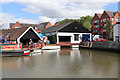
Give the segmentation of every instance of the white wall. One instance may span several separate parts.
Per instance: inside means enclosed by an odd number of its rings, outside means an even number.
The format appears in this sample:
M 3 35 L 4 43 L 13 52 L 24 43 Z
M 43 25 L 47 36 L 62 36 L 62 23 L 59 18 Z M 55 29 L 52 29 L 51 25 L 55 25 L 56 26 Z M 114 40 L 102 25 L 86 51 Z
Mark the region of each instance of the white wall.
M 59 37 L 58 36 L 71 36 L 71 43 L 80 43 L 82 40 L 82 34 L 90 34 L 90 42 L 91 40 L 91 33 L 70 33 L 61 32 L 57 33 L 57 43 L 58 45 L 59 43 Z M 79 41 L 74 41 L 74 34 L 79 34 Z M 80 38 L 81 36 L 81 40 Z
M 114 37 L 119 36 L 119 42 L 120 40 L 120 24 L 116 24 L 113 28 L 113 31 L 114 41 L 116 41 L 116 38 Z

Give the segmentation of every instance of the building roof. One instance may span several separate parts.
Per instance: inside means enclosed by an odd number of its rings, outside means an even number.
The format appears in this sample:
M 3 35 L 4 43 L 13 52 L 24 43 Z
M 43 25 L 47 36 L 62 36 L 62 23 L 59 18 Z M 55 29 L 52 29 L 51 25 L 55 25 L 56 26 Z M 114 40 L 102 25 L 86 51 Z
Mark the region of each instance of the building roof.
M 63 31 L 68 32 L 69 29 L 72 33 L 71 28 L 74 32 L 73 28 L 74 29 L 73 27 L 78 27 L 79 29 L 78 28 L 76 32 L 79 32 L 90 33 L 90 31 L 77 22 L 75 21 L 70 21 L 72 22 L 68 22 L 55 26 L 42 30 L 42 33 L 45 33 L 43 34 L 48 33 L 57 32 L 55 31 L 60 32 L 61 32 L 61 29 L 63 33 Z M 66 29 L 64 28 L 67 27 Z M 70 26 L 71 25 L 73 26 Z
M 34 24 L 24 23 L 20 23 L 17 21 L 22 27 L 31 27 L 29 26 L 34 27 L 38 27 L 39 31 L 40 30 L 44 29 L 49 22 L 46 22 L 38 24 Z M 17 23 L 10 23 L 10 28 L 11 28 Z
M 23 27 L 30 27 L 30 26 L 34 27 L 38 27 L 38 24 L 34 24 L 22 23 L 18 23 Z M 16 24 L 17 23 L 10 23 L 10 28 L 14 27 L 12 26 Z
M 42 30 L 42 33 L 54 32 L 59 30 L 72 23 L 73 22 L 68 22 L 55 26 Z
M 23 34 L 23 32 L 25 32 L 30 27 L 16 28 L 16 29 L 7 29 L 7 30 L 2 30 L 2 34 L 3 35 L 2 38 L 6 38 L 7 40 L 9 40 L 9 37 L 7 37 L 9 35 L 10 32 L 10 40 L 15 40 Z M 6 37 L 7 37 L 7 38 Z
M 108 15 L 109 17 L 113 18 L 117 12 L 110 11 L 106 11 L 105 9 L 105 11 Z
M 97 13 L 95 14 L 97 14 L 100 19 L 102 15 L 103 14 Z
M 38 26 L 39 31 L 40 30 L 43 30 L 49 22 L 43 22 L 45 23 L 40 23 Z

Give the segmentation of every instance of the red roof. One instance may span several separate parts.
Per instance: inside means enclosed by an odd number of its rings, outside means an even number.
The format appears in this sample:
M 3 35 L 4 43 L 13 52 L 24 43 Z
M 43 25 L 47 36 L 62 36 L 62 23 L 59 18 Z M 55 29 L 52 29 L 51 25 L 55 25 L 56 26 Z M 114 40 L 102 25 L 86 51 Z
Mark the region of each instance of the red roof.
M 40 30 L 34 30 L 39 33 L 42 31 Z

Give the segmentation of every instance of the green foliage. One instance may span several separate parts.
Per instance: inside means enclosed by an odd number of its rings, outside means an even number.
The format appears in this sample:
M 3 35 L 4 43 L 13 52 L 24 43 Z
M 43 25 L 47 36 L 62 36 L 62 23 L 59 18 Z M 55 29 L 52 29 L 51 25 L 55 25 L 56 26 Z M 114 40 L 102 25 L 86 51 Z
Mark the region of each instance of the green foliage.
M 83 24 L 83 26 L 85 26 L 90 32 L 91 27 L 91 23 L 89 21 L 85 21 Z
M 112 32 L 113 34 L 112 25 L 112 21 L 110 20 L 108 20 L 106 24 L 106 31 L 107 37 L 106 35 L 107 39 L 112 38 Z
M 48 39 L 50 42 L 50 44 L 55 44 L 57 40 L 56 39 L 56 35 L 50 35 L 49 34 Z
M 89 16 L 84 16 L 80 17 L 80 19 L 65 19 L 58 22 L 61 24 L 62 24 L 66 22 L 76 21 L 83 25 L 83 26 L 89 30 L 91 29 L 92 21 L 93 17 Z
M 58 22 L 61 24 L 62 24 L 66 22 L 70 22 L 75 20 L 73 19 L 65 19 L 61 21 Z

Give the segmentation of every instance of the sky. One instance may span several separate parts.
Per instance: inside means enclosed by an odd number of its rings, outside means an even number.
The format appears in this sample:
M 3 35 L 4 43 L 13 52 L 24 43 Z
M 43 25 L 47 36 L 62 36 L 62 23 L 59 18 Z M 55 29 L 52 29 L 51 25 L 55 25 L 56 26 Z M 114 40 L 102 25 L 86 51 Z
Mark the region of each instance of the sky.
M 78 19 L 82 16 L 88 16 L 86 15 L 94 16 L 95 13 L 103 13 L 104 10 L 113 11 L 118 11 L 118 1 L 120 0 L 83 0 L 85 1 L 81 0 L 1 0 L 0 3 L 0 25 L 2 25 L 2 28 L 7 29 L 5 28 L 9 28 L 9 24 L 12 23 L 16 23 L 14 22 L 19 21 L 21 23 L 25 23 L 38 24 L 44 22 L 50 22 L 53 26 L 54 24 L 54 23 L 64 19 L 66 18 L 70 19 L 70 18 L 74 19 Z

